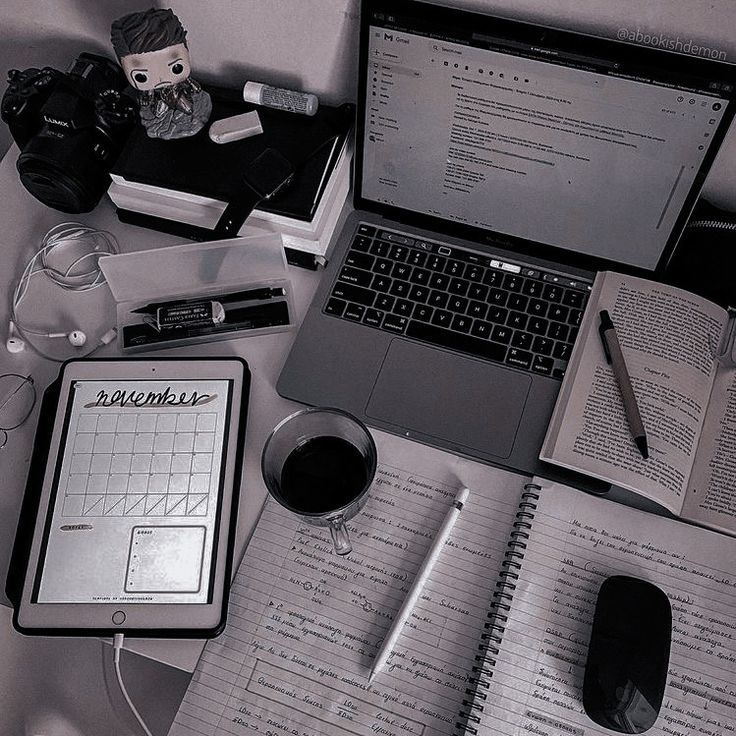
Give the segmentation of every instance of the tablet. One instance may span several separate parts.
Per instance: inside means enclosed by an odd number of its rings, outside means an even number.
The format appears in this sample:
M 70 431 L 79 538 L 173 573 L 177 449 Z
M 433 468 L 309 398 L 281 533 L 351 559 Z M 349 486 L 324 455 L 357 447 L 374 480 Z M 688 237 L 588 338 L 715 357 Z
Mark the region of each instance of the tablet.
M 22 588 L 15 605 L 14 625 L 22 633 L 105 635 L 120 632 L 137 636 L 213 636 L 224 627 L 249 386 L 248 364 L 238 359 L 71 360 L 64 365 L 54 388 L 55 401 L 46 401 L 39 420 L 40 452 L 36 450 L 25 496 L 38 499 L 31 525 Z

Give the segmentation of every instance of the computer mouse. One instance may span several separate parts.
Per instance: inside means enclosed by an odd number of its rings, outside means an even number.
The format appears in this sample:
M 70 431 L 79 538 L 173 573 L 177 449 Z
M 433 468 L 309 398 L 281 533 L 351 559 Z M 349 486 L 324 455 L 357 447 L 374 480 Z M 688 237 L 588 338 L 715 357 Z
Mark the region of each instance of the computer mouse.
M 670 603 L 665 593 L 655 585 L 642 579 L 626 576 L 611 576 L 604 581 L 598 594 L 584 675 L 583 692 L 583 705 L 586 713 L 598 725 L 617 732 L 631 734 L 643 733 L 655 723 L 661 706 L 665 687 L 670 653 L 672 619 Z

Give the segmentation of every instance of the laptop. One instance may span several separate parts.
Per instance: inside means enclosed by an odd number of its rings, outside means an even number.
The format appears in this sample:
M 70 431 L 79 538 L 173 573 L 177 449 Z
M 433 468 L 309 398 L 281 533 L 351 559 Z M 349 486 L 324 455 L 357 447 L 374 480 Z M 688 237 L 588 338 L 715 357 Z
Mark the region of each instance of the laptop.
M 730 65 L 414 0 L 364 0 L 361 13 L 353 211 L 347 220 L 276 386 L 282 396 L 312 405 L 336 406 L 351 412 L 371 426 L 524 473 L 554 474 L 538 455 L 596 271 L 608 269 L 661 278 L 734 114 L 735 73 Z

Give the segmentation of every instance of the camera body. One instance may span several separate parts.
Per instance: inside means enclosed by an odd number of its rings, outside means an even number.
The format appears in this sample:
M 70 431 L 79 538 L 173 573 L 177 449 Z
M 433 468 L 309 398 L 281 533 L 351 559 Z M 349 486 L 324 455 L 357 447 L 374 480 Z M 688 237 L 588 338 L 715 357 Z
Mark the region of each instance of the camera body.
M 8 124 L 12 137 L 21 150 L 16 164 L 21 182 L 32 195 L 48 206 L 66 213 L 80 213 L 92 210 L 106 191 L 110 183 L 109 172 L 137 119 L 136 104 L 122 91 L 128 86 L 121 69 L 113 62 L 99 55 L 82 52 L 65 74 L 47 66 L 42 69 L 10 70 L 8 77 L 9 85 L 0 104 L 0 118 Z

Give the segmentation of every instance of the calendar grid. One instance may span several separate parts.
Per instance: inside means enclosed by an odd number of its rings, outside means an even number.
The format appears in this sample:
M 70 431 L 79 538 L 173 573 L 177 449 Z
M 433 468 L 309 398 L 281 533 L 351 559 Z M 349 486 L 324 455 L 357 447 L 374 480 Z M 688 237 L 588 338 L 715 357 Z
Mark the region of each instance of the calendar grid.
M 211 488 L 217 418 L 217 413 L 163 413 L 146 410 L 119 414 L 84 412 L 79 415 L 74 437 L 69 440 L 73 449 L 67 472 L 63 511 L 65 517 L 95 516 L 196 517 L 207 515 Z

